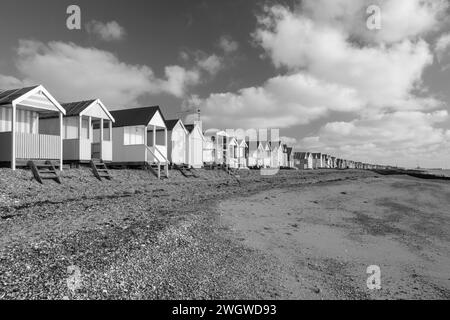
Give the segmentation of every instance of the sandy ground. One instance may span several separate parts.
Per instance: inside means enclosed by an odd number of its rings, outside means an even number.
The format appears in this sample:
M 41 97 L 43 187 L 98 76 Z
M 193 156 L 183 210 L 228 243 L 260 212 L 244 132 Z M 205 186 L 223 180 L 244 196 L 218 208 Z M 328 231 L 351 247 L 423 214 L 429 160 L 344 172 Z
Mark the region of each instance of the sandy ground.
M 113 181 L 98 182 L 88 169 L 64 171 L 62 185 L 51 182 L 41 185 L 33 181 L 29 171 L 0 169 L 0 299 L 223 299 L 338 298 L 448 298 L 449 260 L 448 217 L 449 183 L 424 181 L 413 178 L 380 176 L 372 172 L 355 170 L 283 171 L 272 177 L 264 177 L 253 171 L 243 171 L 239 182 L 222 171 L 198 170 L 199 179 L 186 178 L 172 171 L 170 180 L 159 181 L 149 173 L 138 170 L 113 170 Z M 379 264 L 382 271 L 382 290 L 370 293 L 365 287 L 365 269 L 367 264 Z M 79 286 L 74 289 L 67 286 L 75 268 L 80 271 Z
M 405 177 L 382 177 L 349 182 L 345 181 L 297 187 L 293 190 L 270 190 L 250 197 L 225 201 L 219 207 L 223 223 L 230 226 L 238 238 L 247 246 L 274 257 L 284 271 L 274 278 L 287 293 L 283 298 L 294 299 L 315 298 L 323 299 L 361 298 L 384 299 L 450 299 L 450 184 L 446 182 L 431 182 Z M 368 276 L 366 270 L 369 265 L 379 265 L 381 272 L 381 290 L 368 290 L 366 283 Z

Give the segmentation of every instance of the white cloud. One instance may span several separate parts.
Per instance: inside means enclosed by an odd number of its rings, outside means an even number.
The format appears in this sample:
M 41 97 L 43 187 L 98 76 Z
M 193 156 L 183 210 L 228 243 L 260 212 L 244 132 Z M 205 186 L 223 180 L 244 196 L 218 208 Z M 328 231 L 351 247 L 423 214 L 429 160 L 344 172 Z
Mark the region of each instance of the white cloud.
M 114 41 L 121 40 L 125 37 L 126 33 L 125 29 L 121 26 L 115 21 L 105 23 L 94 20 L 86 24 L 86 29 L 88 33 L 95 36 L 104 41 Z
M 303 11 L 315 21 L 342 30 L 352 36 L 356 36 L 364 40 L 379 43 L 393 43 L 423 35 L 438 29 L 441 21 L 445 19 L 445 12 L 449 5 L 447 0 L 336 0 L 331 1 L 323 0 L 305 0 L 299 9 Z M 366 27 L 367 18 L 370 16 L 365 10 L 371 5 L 378 5 L 381 11 L 381 29 L 375 32 Z
M 223 67 L 223 65 L 222 58 L 214 54 L 213 55 L 207 56 L 200 59 L 197 62 L 198 67 L 208 72 L 209 74 L 214 75 L 218 73 Z
M 239 127 L 266 128 L 270 127 L 283 128 L 306 123 L 325 115 L 330 111 L 356 111 L 362 106 L 353 89 L 341 87 L 339 85 L 326 83 L 301 73 L 287 76 L 280 76 L 269 79 L 263 86 L 242 89 L 237 93 L 220 93 L 210 95 L 207 99 L 201 100 L 197 99 L 192 107 L 200 107 L 204 120 L 220 127 L 232 128 Z
M 433 56 L 427 43 L 422 39 L 413 40 L 405 39 L 397 43 L 359 46 L 351 42 L 345 28 L 338 28 L 318 18 L 314 20 L 302 13 L 290 11 L 287 7 L 277 6 L 266 7 L 264 13 L 258 17 L 258 27 L 253 35 L 258 44 L 262 47 L 275 66 L 286 73 L 269 79 L 262 85 L 242 89 L 237 92 L 217 93 L 212 94 L 199 103 L 205 119 L 215 126 L 272 127 L 282 128 L 300 124 L 305 124 L 327 115 L 332 111 L 365 114 L 377 114 L 381 112 L 404 110 L 426 110 L 438 107 L 441 102 L 430 96 L 418 96 L 414 93 L 423 89 L 422 76 L 424 69 L 433 62 Z M 317 10 L 326 16 L 329 9 L 319 7 Z M 339 0 L 341 4 L 352 2 Z M 348 12 L 344 9 L 336 12 Z M 305 2 L 311 7 L 313 3 Z
M 295 138 L 283 136 L 281 138 L 280 136 L 280 140 L 284 145 L 285 143 L 288 147 L 292 147 L 296 145 L 297 143 L 297 139 Z
M 448 49 L 450 49 L 450 33 L 449 33 L 441 35 L 438 39 L 437 39 L 435 47 L 435 51 L 439 61 L 441 61 L 446 54 L 448 53 Z
M 194 85 L 199 83 L 200 79 L 200 73 L 196 70 L 187 70 L 179 66 L 169 66 L 165 68 L 165 73 L 167 80 L 160 80 L 160 87 L 165 91 L 172 94 L 177 97 L 182 97 L 185 95 L 185 91 L 188 86 Z
M 0 90 L 3 89 L 13 89 L 22 87 L 26 84 L 24 82 L 16 78 L 15 77 L 2 75 L 0 73 Z
M 219 47 L 227 54 L 232 53 L 238 50 L 239 46 L 238 43 L 229 36 L 222 36 L 219 41 Z
M 418 41 L 405 40 L 390 46 L 381 45 L 377 46 L 357 46 L 348 40 L 349 35 L 338 29 L 327 25 L 317 23 L 309 18 L 290 12 L 287 8 L 277 6 L 267 9 L 265 17 L 261 18 L 259 27 L 254 34 L 255 38 L 266 51 L 275 65 L 279 67 L 286 67 L 297 72 L 304 70 L 313 76 L 328 82 L 355 89 L 360 97 L 371 108 L 423 108 L 422 103 L 414 103 L 411 92 L 420 81 L 424 68 L 432 63 L 433 57 L 426 42 L 422 40 Z
M 139 97 L 148 94 L 166 93 L 180 97 L 184 95 L 188 87 L 199 82 L 197 71 L 187 70 L 179 66 L 169 66 L 165 68 L 165 78 L 157 78 L 150 67 L 143 65 L 133 65 L 122 62 L 112 53 L 94 48 L 82 47 L 72 43 L 52 42 L 46 44 L 37 41 L 21 40 L 18 48 L 16 65 L 18 70 L 23 76 L 25 83 L 38 83 L 47 86 L 63 101 L 70 101 L 91 98 L 101 98 L 104 102 L 113 106 L 137 105 Z
M 329 122 L 319 130 L 318 135 L 304 138 L 300 144 L 304 149 L 313 150 L 321 150 L 353 159 L 375 163 L 397 164 L 408 166 L 416 165 L 418 161 L 421 165 L 438 166 L 443 167 L 447 166 L 448 157 L 442 155 L 450 156 L 450 142 L 448 135 L 444 129 L 434 126 L 449 119 L 448 113 L 445 109 L 427 113 L 418 111 L 402 111 L 374 116 L 367 118 L 355 120 L 348 122 Z

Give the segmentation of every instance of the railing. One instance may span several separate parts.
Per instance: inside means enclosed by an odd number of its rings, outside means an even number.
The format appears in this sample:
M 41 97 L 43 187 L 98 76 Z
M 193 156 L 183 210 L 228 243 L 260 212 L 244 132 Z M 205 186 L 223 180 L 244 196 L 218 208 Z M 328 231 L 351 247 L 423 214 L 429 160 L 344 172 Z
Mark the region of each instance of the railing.
M 160 159 L 157 159 L 161 162 L 167 163 L 169 162 L 166 157 L 161 151 L 161 150 L 158 149 L 158 146 L 156 146 L 155 149 L 156 151 L 156 155 L 157 153 L 160 157 Z M 161 161 L 162 160 L 164 161 Z
M 151 158 L 153 161 L 154 162 L 158 165 L 162 164 L 161 163 L 160 160 L 156 157 L 152 149 L 155 149 L 148 146 L 146 146 L 147 152 L 147 162 L 152 162 L 149 159 Z M 151 157 L 148 157 L 148 156 L 150 152 Z
M 17 132 L 15 133 L 16 141 L 16 158 L 21 159 L 60 159 L 61 153 L 61 143 L 60 136 L 52 135 L 33 134 Z
M 152 147 L 147 147 L 151 150 L 151 154 L 154 159 L 152 160 L 156 160 L 155 159 L 160 163 L 168 163 L 168 159 L 167 158 L 164 154 L 159 148 L 167 148 L 164 146 L 156 146 Z
M 158 152 L 162 154 L 160 154 L 165 160 L 165 162 L 161 162 L 155 154 L 154 149 L 155 151 L 155 148 L 152 148 L 148 146 L 146 146 L 147 152 L 147 162 L 151 162 L 149 160 L 149 158 L 152 158 L 154 163 L 157 165 L 158 169 L 157 175 L 159 180 L 161 177 L 161 165 L 164 165 L 165 169 L 165 174 L 167 178 L 169 178 L 168 165 L 169 165 L 167 160 L 161 152 L 156 148 L 157 153 Z M 151 157 L 148 157 L 148 156 L 150 152 Z

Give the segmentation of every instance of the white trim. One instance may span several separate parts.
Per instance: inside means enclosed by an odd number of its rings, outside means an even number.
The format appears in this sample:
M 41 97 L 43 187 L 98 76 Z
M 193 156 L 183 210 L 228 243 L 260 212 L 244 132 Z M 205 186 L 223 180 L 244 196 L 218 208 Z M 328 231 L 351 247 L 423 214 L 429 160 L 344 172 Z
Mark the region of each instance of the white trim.
M 12 120 L 11 127 L 12 137 L 12 141 L 11 152 L 12 150 L 11 159 L 11 166 L 12 170 L 16 170 L 16 123 L 16 104 L 14 101 L 12 104 L 12 109 L 11 122 Z
M 149 126 L 155 126 L 159 128 L 166 128 L 166 126 L 164 118 L 162 114 L 159 110 L 157 110 L 150 120 L 148 124 L 146 125 Z M 161 124 L 163 124 L 163 126 L 157 125 L 151 122 L 155 119 L 155 117 L 158 113 L 161 119 Z M 131 108 L 130 110 L 132 110 Z
M 12 101 L 12 104 L 20 104 L 20 102 L 25 100 L 29 97 L 41 91 L 53 104 L 64 116 L 66 114 L 65 110 L 53 96 L 41 85 L 40 85 L 35 88 L 29 91 L 21 96 L 17 98 Z
M 100 106 L 110 119 L 111 121 L 115 123 L 115 119 L 114 118 L 110 113 L 105 106 L 101 101 L 100 99 L 97 99 L 94 101 L 87 107 L 81 112 L 80 111 L 79 116 L 83 116 L 86 111 L 94 105 L 97 104 L 101 105 Z
M 177 123 L 176 124 L 173 128 L 175 128 L 178 124 L 179 123 L 180 123 L 182 128 L 187 136 L 188 135 L 190 134 L 186 128 L 185 127 L 181 119 L 178 119 Z M 174 129 L 170 130 L 173 131 L 173 130 Z

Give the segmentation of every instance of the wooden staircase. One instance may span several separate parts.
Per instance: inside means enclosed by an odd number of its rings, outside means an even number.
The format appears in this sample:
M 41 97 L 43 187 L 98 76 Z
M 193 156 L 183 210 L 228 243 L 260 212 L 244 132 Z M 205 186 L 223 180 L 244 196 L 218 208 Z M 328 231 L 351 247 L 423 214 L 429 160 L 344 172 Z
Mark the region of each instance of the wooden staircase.
M 148 154 L 150 154 L 154 160 L 154 162 L 147 162 L 145 166 L 145 167 L 153 172 L 158 179 L 162 179 L 163 178 L 168 179 L 169 177 L 169 163 L 166 157 L 157 149 L 155 149 L 155 152 L 159 154 L 160 158 L 164 159 L 160 160 L 155 154 L 151 148 L 147 146 L 147 150 Z M 165 170 L 161 170 L 161 167 L 165 168 L 163 169 Z
M 61 184 L 61 179 L 58 170 L 52 161 L 44 161 L 46 162 L 38 161 L 29 161 L 28 164 L 32 172 L 34 177 L 39 183 L 43 184 L 43 180 L 53 180 Z
M 107 168 L 105 163 L 101 160 L 91 160 L 90 164 L 94 174 L 97 179 L 102 180 L 102 178 L 106 179 L 111 180 L 111 176 Z
M 147 169 L 153 172 L 154 175 L 159 179 L 167 179 L 169 178 L 168 169 L 168 164 L 159 162 L 160 163 L 148 163 L 146 166 Z M 161 167 L 163 167 L 163 170 L 161 170 Z
M 173 168 L 179 171 L 180 171 L 183 176 L 188 178 L 189 177 L 198 178 L 198 176 L 195 171 L 195 169 L 190 166 L 186 164 L 181 165 L 173 164 Z

